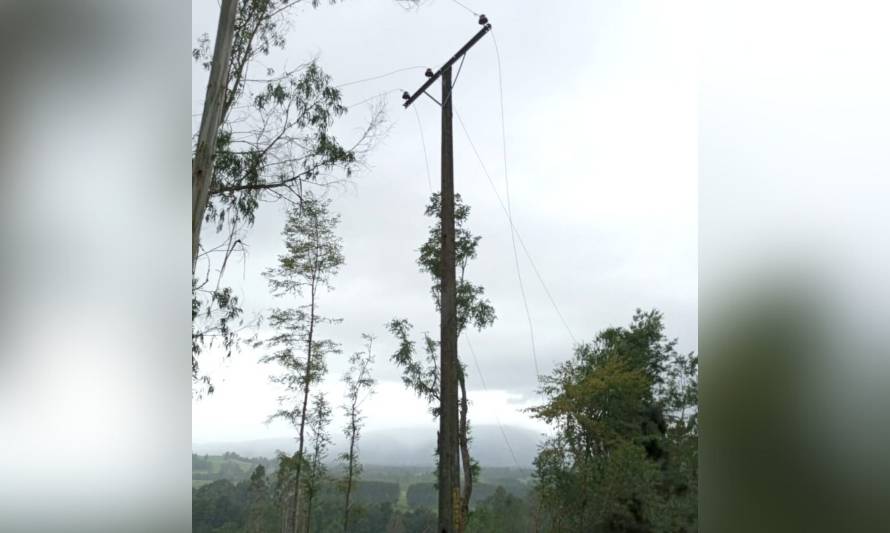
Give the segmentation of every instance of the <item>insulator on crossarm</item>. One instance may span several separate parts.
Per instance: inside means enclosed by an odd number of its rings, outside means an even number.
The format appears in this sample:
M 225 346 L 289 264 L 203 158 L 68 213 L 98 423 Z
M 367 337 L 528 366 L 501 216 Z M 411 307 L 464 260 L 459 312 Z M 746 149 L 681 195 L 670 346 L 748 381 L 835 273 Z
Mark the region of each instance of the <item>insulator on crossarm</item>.
M 433 77 L 434 73 L 433 72 L 430 68 L 427 68 L 425 72 L 425 76 L 429 78 L 432 77 Z
M 484 26 L 485 25 L 489 22 L 486 16 L 487 15 L 482 14 L 479 18 L 479 24 Z
M 403 100 L 408 100 L 410 97 L 410 95 L 406 90 L 402 95 Z

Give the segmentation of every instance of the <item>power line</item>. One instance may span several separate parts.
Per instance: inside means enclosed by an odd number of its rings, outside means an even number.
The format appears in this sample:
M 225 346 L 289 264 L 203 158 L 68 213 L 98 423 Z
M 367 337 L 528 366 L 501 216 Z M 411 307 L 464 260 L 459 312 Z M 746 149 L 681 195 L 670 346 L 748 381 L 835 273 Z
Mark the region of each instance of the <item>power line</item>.
M 455 109 L 455 114 L 462 129 L 489 183 L 502 210 L 507 217 L 513 232 L 515 232 L 519 243 L 531 265 L 535 274 L 546 294 L 550 302 L 570 337 L 575 344 L 579 343 L 560 310 L 548 287 L 535 263 L 533 258 L 523 240 L 520 232 L 515 226 L 499 193 L 468 131 L 457 109 Z
M 476 369 L 480 379 L 484 391 L 488 393 L 488 389 L 484 379 L 478 359 L 467 334 L 464 333 L 463 337 L 472 355 Z M 501 422 L 496 412 L 493 412 L 496 422 L 504 441 L 517 468 L 521 468 L 521 467 L 518 461 Z
M 376 94 L 357 102 L 345 105 L 346 109 L 353 107 L 366 103 L 374 99 L 388 95 L 394 92 L 400 92 L 404 89 L 398 88 L 392 89 Z
M 500 56 L 494 32 L 491 31 L 497 59 L 501 118 L 502 140 L 505 180 L 507 187 L 507 207 L 504 203 L 491 176 L 462 119 L 456 108 L 454 112 L 469 143 L 501 207 L 508 219 L 511 229 L 511 239 L 514 233 L 547 297 L 572 341 L 576 346 L 579 342 L 567 322 L 542 276 L 532 256 L 522 238 L 521 234 L 514 224 L 510 207 L 509 186 L 507 170 L 507 160 L 503 92 L 502 72 Z
M 414 109 L 417 121 L 421 139 L 423 150 L 426 167 L 426 175 L 429 189 L 431 194 L 433 193 L 432 183 L 430 169 L 429 160 L 426 147 L 423 129 L 419 112 L 417 107 L 415 105 Z
M 340 84 L 333 86 L 336 88 L 340 88 L 352 85 L 369 81 L 373 81 L 379 79 L 398 73 L 411 70 L 418 69 L 424 69 L 427 67 L 419 66 L 411 66 L 392 71 L 387 73 L 363 79 L 361 79 Z
M 452 95 L 461 71 L 467 54 L 465 54 L 461 57 L 461 61 L 456 74 L 452 82 L 451 89 L 448 95 L 448 99 L 442 103 L 450 101 Z
M 526 313 L 536 374 L 536 378 L 541 375 L 537 359 L 533 323 L 531 317 L 523 282 L 516 244 L 515 232 L 512 230 L 514 226 L 513 222 L 508 172 L 505 121 L 503 90 L 502 71 L 501 61 L 498 47 L 493 32 L 492 35 L 497 58 L 501 123 L 505 190 L 507 200 L 507 211 L 511 229 L 510 233 L 516 271 L 524 306 Z
M 477 13 L 464 4 L 457 0 L 452 0 L 453 2 L 469 12 L 475 16 L 479 16 L 479 13 Z
M 341 84 L 335 85 L 333 87 L 338 89 L 343 87 L 380 79 L 402 72 L 418 69 L 424 69 L 427 67 L 417 66 L 410 66 L 376 76 L 352 81 Z M 397 90 L 401 91 L 404 89 L 395 89 L 383 92 L 356 103 L 345 106 L 348 107 L 356 106 L 371 100 L 374 98 L 388 94 Z M 251 107 L 253 105 L 243 105 L 239 106 L 233 106 L 233 109 L 239 109 Z M 200 117 L 204 113 L 193 113 L 191 117 Z
M 516 230 L 513 224 L 512 219 L 496 191 L 495 191 L 502 209 L 504 209 L 511 227 L 511 236 L 513 244 L 514 258 L 520 284 L 520 290 L 529 324 L 532 346 L 532 353 L 535 367 L 536 377 L 540 376 L 540 372 L 536 355 L 534 336 L 529 310 L 519 268 L 518 255 L 516 251 L 514 234 Z M 494 188 L 494 184 L 477 150 L 468 133 L 459 113 L 455 109 L 455 114 L 467 138 L 483 169 L 483 171 L 490 183 Z

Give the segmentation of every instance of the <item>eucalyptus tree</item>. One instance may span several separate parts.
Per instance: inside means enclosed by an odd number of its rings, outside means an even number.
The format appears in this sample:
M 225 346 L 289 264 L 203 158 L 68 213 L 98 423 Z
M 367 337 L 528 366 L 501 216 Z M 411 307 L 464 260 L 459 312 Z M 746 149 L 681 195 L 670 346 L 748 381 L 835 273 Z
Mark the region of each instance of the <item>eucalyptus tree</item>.
M 319 301 L 321 293 L 332 288 L 332 279 L 344 261 L 341 240 L 334 232 L 340 217 L 329 212 L 329 201 L 318 199 L 312 194 L 305 194 L 300 207 L 292 208 L 283 232 L 286 252 L 278 257 L 278 265 L 267 270 L 265 275 L 275 296 L 303 298 L 305 302 L 295 307 L 273 309 L 268 318 L 269 324 L 278 332 L 266 342 L 275 351 L 262 357 L 260 362 L 277 364 L 279 372 L 271 377 L 272 381 L 283 386 L 284 394 L 279 400 L 281 408 L 269 418 L 282 418 L 290 422 L 297 431 L 297 448 L 294 476 L 294 504 L 291 510 L 291 523 L 295 532 L 300 502 L 301 475 L 304 468 L 305 432 L 311 387 L 321 381 L 326 372 L 326 356 L 340 353 L 339 345 L 332 340 L 320 338 L 318 327 L 324 324 L 339 323 L 337 319 L 322 316 L 319 312 Z
M 212 385 L 199 369 L 199 355 L 212 346 L 220 347 L 228 357 L 243 339 L 240 333 L 254 324 L 254 320 L 243 322 L 241 302 L 221 280 L 231 255 L 247 251 L 247 232 L 253 224 L 261 202 L 272 202 L 291 207 L 299 205 L 308 187 L 325 187 L 347 180 L 360 168 L 380 133 L 385 114 L 382 106 L 374 107 L 363 129 L 348 140 L 339 140 L 333 131 L 337 119 L 348 113 L 339 90 L 315 59 L 279 71 L 265 65 L 264 59 L 276 50 L 285 50 L 294 8 L 307 5 L 318 7 L 320 0 L 236 0 L 234 19 L 217 30 L 231 33 L 215 37 L 219 42 L 212 54 L 211 38 L 206 34 L 200 37 L 192 53 L 194 60 L 217 75 L 210 80 L 221 90 L 207 92 L 220 96 L 204 108 L 201 131 L 193 137 L 193 194 L 192 253 L 193 295 L 192 372 L 194 382 L 204 382 L 212 393 Z M 230 11 L 222 9 L 221 18 L 230 17 Z M 208 224 L 215 237 L 201 229 Z M 223 68 L 213 62 L 227 62 Z M 222 7 L 233 4 L 227 0 Z
M 479 331 L 490 326 L 496 318 L 495 310 L 485 295 L 484 288 L 469 281 L 466 276 L 467 268 L 471 260 L 477 257 L 477 250 L 481 237 L 472 234 L 467 226 L 471 208 L 463 202 L 460 195 L 456 193 L 454 214 L 455 230 L 455 246 L 457 329 L 459 336 L 469 325 Z M 440 343 L 427 334 L 423 334 L 423 356 L 417 356 L 414 343 L 410 338 L 411 323 L 404 319 L 394 319 L 388 325 L 389 330 L 399 342 L 399 348 L 392 356 L 392 360 L 402 368 L 402 381 L 431 404 L 431 412 L 435 418 L 439 416 L 439 369 L 436 355 Z M 478 474 L 479 467 L 469 454 L 470 432 L 466 383 L 466 366 L 458 358 L 458 382 L 460 390 L 459 421 L 459 438 L 463 487 L 461 497 L 461 525 L 466 528 L 474 479 Z M 429 230 L 428 237 L 419 250 L 418 264 L 422 272 L 429 274 L 432 280 L 431 295 L 438 311 L 441 304 L 441 197 L 439 193 L 433 193 L 425 211 L 426 216 L 432 217 L 434 221 Z
M 314 498 L 319 494 L 324 483 L 328 478 L 326 462 L 329 447 L 331 443 L 331 438 L 327 428 L 331 421 L 332 413 L 331 408 L 323 393 L 318 393 L 313 398 L 309 422 L 311 452 L 304 483 L 304 487 L 306 499 L 305 531 L 311 531 Z
M 358 445 L 364 418 L 361 411 L 361 405 L 367 394 L 372 394 L 375 382 L 371 374 L 371 366 L 374 360 L 372 352 L 373 337 L 363 333 L 362 338 L 366 341 L 366 352 L 355 352 L 350 359 L 350 366 L 343 378 L 346 389 L 345 402 L 342 408 L 347 421 L 343 431 L 348 444 L 347 449 L 339 456 L 344 466 L 345 475 L 341 482 L 341 488 L 345 495 L 345 499 L 343 519 L 343 533 L 349 532 L 350 516 L 352 504 L 351 496 L 356 482 L 362 471 L 362 466 L 359 460 L 359 449 Z

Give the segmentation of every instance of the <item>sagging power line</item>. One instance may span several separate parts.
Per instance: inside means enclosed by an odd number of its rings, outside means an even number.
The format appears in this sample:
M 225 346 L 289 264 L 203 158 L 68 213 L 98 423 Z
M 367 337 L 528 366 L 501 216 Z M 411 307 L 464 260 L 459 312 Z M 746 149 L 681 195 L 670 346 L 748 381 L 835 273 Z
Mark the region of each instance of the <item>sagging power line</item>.
M 540 374 L 536 351 L 533 321 L 531 317 L 519 263 L 516 241 L 520 244 L 547 296 L 573 343 L 577 344 L 577 340 L 558 306 L 514 223 L 511 203 L 507 165 L 507 155 L 502 68 L 500 54 L 493 31 L 491 31 L 497 59 L 501 130 L 507 204 L 505 205 L 462 119 L 457 111 L 452 109 L 457 118 L 498 201 L 507 218 L 510 228 L 514 260 L 522 298 L 528 322 L 532 353 L 537 378 Z M 426 94 L 429 98 L 441 106 L 452 98 L 453 92 L 443 92 L 442 103 L 431 95 L 426 90 L 439 74 L 427 69 L 426 75 L 432 78 L 413 94 L 403 93 L 406 108 L 422 94 Z M 459 75 L 468 50 L 485 32 L 481 31 L 445 65 L 449 67 L 460 57 Z M 421 136 L 421 143 L 427 168 L 428 185 L 432 193 L 432 188 L 429 172 L 429 160 L 419 113 L 415 106 L 415 112 Z M 481 367 L 469 339 L 464 336 L 484 390 L 488 390 Z M 495 415 L 498 426 L 507 447 L 517 467 L 519 465 L 499 418 Z M 450 87 L 453 89 L 457 76 Z
M 521 466 L 517 459 L 512 446 L 510 443 L 497 412 L 493 412 L 495 420 L 503 439 L 516 467 L 521 469 Z M 470 340 L 465 332 L 463 336 L 471 354 L 484 391 L 488 393 L 488 388 L 486 383 L 474 349 Z
M 518 228 L 516 228 L 511 215 L 506 206 L 483 160 L 464 123 L 460 114 L 455 109 L 455 115 L 475 155 L 486 178 L 489 183 L 502 210 L 507 218 L 512 232 L 514 232 L 518 241 L 545 293 L 571 339 L 574 344 L 578 344 L 578 342 L 551 293 L 532 256 L 524 242 Z

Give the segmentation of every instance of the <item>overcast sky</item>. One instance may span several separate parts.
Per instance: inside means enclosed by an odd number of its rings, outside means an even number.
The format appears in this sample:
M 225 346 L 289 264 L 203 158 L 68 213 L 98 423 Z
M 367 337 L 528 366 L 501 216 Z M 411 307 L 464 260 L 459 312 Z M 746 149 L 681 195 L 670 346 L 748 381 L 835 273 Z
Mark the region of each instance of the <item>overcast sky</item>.
M 464 4 L 488 16 L 495 30 L 471 50 L 456 85 L 453 102 L 503 199 L 505 191 L 497 60 L 493 38 L 497 38 L 503 70 L 508 175 L 515 224 L 575 338 L 589 341 L 602 327 L 626 325 L 637 307 L 664 311 L 669 336 L 678 337 L 681 351 L 697 350 L 697 115 L 695 22 L 690 4 L 577 0 L 557 2 L 465 0 Z M 417 249 L 426 237 L 429 220 L 422 214 L 430 191 L 416 113 L 401 107 L 400 89 L 412 91 L 425 80 L 422 69 L 413 69 L 377 80 L 343 87 L 343 102 L 348 105 L 386 91 L 391 132 L 370 156 L 370 167 L 355 177 L 351 187 L 330 192 L 340 213 L 346 263 L 335 280 L 336 290 L 320 297 L 323 314 L 344 318 L 343 324 L 326 328 L 325 334 L 343 344 L 343 357 L 329 360 L 329 376 L 323 387 L 337 405 L 347 356 L 361 347 L 361 332 L 375 334 L 377 393 L 366 402 L 367 430 L 434 425 L 423 402 L 402 387 L 397 369 L 387 360 L 396 345 L 383 326 L 392 317 L 408 317 L 417 332 L 438 332 L 438 318 L 429 295 L 429 278 L 416 269 Z M 491 329 L 469 333 L 487 389 L 483 385 L 463 338 L 460 343 L 461 357 L 469 366 L 470 419 L 476 424 L 502 423 L 544 429 L 519 410 L 538 401 L 530 334 L 517 279 L 508 223 L 460 125 L 454 120 L 455 188 L 472 208 L 469 227 L 483 239 L 466 275 L 485 288 L 499 318 Z M 286 53 L 267 58 L 269 67 L 294 66 L 316 55 L 337 84 L 416 66 L 438 67 L 479 29 L 476 18 L 451 0 L 434 0 L 411 12 L 388 0 L 348 0 L 336 5 L 294 9 Z M 224 361 L 211 352 L 200 361 L 217 386 L 215 395 L 192 402 L 193 442 L 230 441 L 289 436 L 293 433 L 284 423 L 263 424 L 280 392 L 267 381 L 272 368 L 256 362 L 262 351 L 245 350 Z M 282 250 L 283 210 L 272 206 L 261 211 L 249 235 L 250 255 L 229 265 L 226 281 L 238 291 L 248 315 L 300 302 L 272 298 L 261 275 Z M 520 248 L 520 262 L 531 315 L 539 367 L 543 374 L 572 355 L 572 341 Z M 435 189 L 439 181 L 439 108 L 432 100 L 417 100 Z M 218 6 L 215 0 L 193 1 L 193 39 L 216 30 Z M 339 136 L 348 141 L 369 114 L 365 104 L 355 106 L 336 128 Z M 193 113 L 199 113 L 206 86 L 206 72 L 193 66 Z

